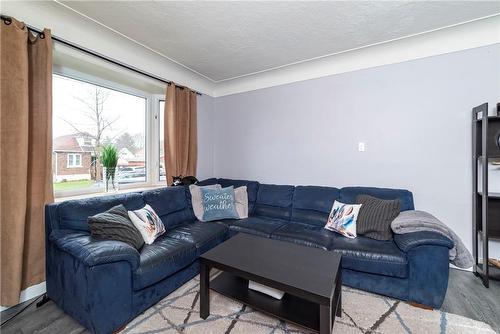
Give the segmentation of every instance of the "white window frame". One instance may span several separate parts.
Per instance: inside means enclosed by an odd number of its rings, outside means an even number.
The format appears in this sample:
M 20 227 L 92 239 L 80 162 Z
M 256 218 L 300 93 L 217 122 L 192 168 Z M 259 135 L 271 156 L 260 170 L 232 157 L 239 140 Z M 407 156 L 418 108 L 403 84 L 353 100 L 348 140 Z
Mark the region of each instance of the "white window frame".
M 78 71 L 69 68 L 54 66 L 52 74 L 84 82 L 142 98 L 146 99 L 145 142 L 146 148 L 145 152 L 146 172 L 146 181 L 130 184 L 120 184 L 119 190 L 125 190 L 129 189 L 132 191 L 138 188 L 145 188 L 162 186 L 166 186 L 165 181 L 159 181 L 159 129 L 158 125 L 159 121 L 159 100 L 165 100 L 165 95 L 154 94 L 131 87 Z M 89 194 L 99 194 L 105 191 L 103 186 L 102 191 L 97 192 L 87 189 L 64 191 L 54 191 L 55 198 L 59 198 Z
M 82 160 L 82 154 L 78 153 L 68 153 L 67 156 L 67 168 L 79 168 L 83 167 Z M 76 159 L 77 155 L 79 158 L 79 164 L 76 164 Z
M 154 148 L 157 153 L 156 163 L 157 167 L 157 172 L 154 177 L 155 177 L 157 183 L 159 184 L 166 185 L 166 180 L 160 180 L 160 127 L 164 125 L 160 123 L 160 113 L 164 112 L 160 109 L 160 102 L 165 101 L 165 97 L 166 96 L 158 94 L 154 96 L 154 105 L 156 110 L 155 113 L 155 119 L 156 123 L 155 126 L 157 134 L 156 133 L 156 137 L 155 144 L 156 142 L 156 147 Z M 165 170 L 166 168 L 166 162 L 165 164 Z

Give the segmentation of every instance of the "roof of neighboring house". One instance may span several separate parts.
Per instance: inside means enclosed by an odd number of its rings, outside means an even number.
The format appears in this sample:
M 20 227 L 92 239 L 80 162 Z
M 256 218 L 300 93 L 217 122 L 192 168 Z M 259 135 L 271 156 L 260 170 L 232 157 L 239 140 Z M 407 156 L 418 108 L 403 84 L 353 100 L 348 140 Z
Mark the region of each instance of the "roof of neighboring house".
M 141 148 L 137 150 L 135 154 L 135 156 L 144 157 L 145 153 L 145 149 L 143 148 Z
M 72 134 L 70 135 L 66 135 L 55 138 L 53 142 L 53 151 L 64 152 L 93 152 L 93 146 L 84 145 L 80 145 L 78 139 L 83 136 L 76 134 Z

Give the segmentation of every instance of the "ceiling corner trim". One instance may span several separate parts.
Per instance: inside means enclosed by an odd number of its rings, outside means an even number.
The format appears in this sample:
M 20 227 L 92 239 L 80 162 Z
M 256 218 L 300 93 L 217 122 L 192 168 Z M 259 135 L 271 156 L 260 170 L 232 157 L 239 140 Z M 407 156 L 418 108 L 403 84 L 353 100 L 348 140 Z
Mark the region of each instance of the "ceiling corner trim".
M 234 94 L 332 75 L 368 68 L 392 64 L 480 47 L 500 43 L 500 13 L 482 18 L 431 31 L 342 52 L 262 71 L 252 74 L 215 82 L 214 96 L 217 97 Z

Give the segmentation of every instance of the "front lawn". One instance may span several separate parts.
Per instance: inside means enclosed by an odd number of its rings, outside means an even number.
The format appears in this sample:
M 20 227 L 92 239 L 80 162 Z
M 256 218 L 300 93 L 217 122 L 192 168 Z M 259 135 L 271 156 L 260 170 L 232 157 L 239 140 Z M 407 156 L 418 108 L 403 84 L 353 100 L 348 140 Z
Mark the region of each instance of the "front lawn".
M 95 181 L 91 180 L 79 180 L 77 181 L 70 181 L 55 183 L 53 185 L 54 191 L 61 191 L 79 189 L 89 187 L 93 185 Z

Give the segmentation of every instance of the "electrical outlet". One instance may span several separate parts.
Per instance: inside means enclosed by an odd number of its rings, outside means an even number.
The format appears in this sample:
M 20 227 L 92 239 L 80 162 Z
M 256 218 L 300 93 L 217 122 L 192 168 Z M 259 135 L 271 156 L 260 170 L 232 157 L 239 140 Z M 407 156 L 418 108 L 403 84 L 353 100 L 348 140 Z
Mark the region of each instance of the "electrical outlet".
M 359 142 L 358 145 L 358 151 L 361 152 L 365 152 L 366 146 L 365 148 L 365 143 L 363 142 Z

